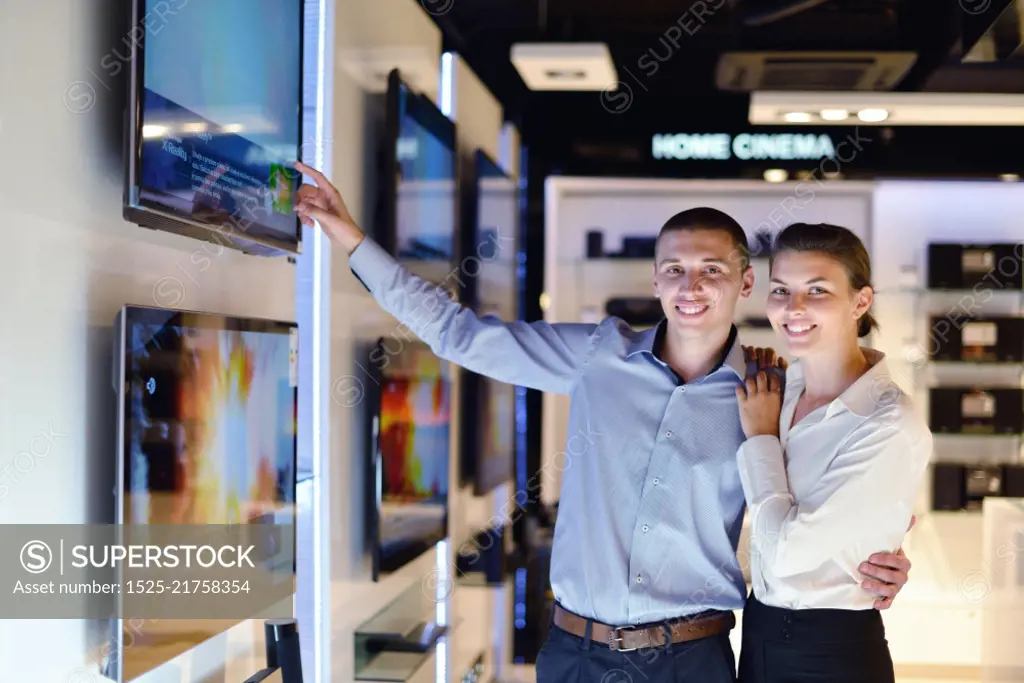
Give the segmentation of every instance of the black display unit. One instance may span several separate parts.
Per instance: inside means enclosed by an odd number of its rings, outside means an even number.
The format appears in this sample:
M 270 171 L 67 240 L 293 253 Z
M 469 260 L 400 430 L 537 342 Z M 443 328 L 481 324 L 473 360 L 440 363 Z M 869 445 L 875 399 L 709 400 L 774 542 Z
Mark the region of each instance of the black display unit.
M 931 359 L 935 361 L 954 362 L 1004 363 L 1024 363 L 1024 318 L 997 316 L 978 317 L 956 316 L 933 316 L 929 322 L 929 348 Z
M 929 289 L 946 290 L 972 289 L 1021 290 L 1024 286 L 1024 265 L 1021 245 L 1009 243 L 999 244 L 975 244 L 931 243 L 928 247 L 928 269 L 927 280 Z
M 294 211 L 295 195 L 303 179 L 291 164 L 300 156 L 302 143 L 303 41 L 303 3 L 299 0 L 233 0 L 210 3 L 190 3 L 159 0 L 131 0 L 132 26 L 145 30 L 144 40 L 136 39 L 130 73 L 125 126 L 125 180 L 122 212 L 124 219 L 147 228 L 171 232 L 260 255 L 287 255 L 301 252 L 301 225 Z
M 389 73 L 381 120 L 382 129 L 378 135 L 378 166 L 381 170 L 377 182 L 375 218 L 372 227 L 373 238 L 386 251 L 402 261 L 442 261 L 453 265 L 458 260 L 459 226 L 457 187 L 456 126 L 424 95 L 417 92 L 401 78 L 397 69 Z
M 452 408 L 449 364 L 432 353 L 427 345 L 402 338 L 380 338 L 370 346 L 360 368 L 366 379 L 359 382 L 365 413 L 365 440 L 367 451 L 368 492 L 366 512 L 368 549 L 372 558 L 372 575 L 375 582 L 399 569 L 431 549 L 448 535 L 450 443 L 452 436 L 450 425 Z
M 461 269 L 462 301 L 483 316 L 492 315 L 508 323 L 518 317 L 519 279 L 518 267 L 519 193 L 515 182 L 484 150 L 476 149 L 471 157 L 462 160 L 464 170 L 460 173 L 462 224 L 461 252 L 468 267 Z M 475 495 L 481 495 L 514 478 L 517 434 L 517 387 L 465 370 L 462 374 L 460 480 L 464 484 L 472 484 Z
M 934 433 L 1011 435 L 1024 433 L 1024 390 L 1017 388 L 972 388 L 943 387 L 930 389 L 930 428 Z

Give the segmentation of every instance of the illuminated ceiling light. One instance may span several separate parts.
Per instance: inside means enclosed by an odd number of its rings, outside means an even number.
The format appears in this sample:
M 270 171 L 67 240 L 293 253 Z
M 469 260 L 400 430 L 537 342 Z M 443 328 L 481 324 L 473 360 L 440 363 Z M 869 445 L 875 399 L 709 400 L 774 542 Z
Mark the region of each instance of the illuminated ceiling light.
M 786 170 L 782 169 L 769 169 L 764 172 L 763 177 L 766 182 L 776 183 L 785 182 L 788 178 L 788 174 Z
M 144 138 L 159 138 L 166 134 L 168 130 L 166 126 L 158 125 L 144 125 L 142 129 L 142 134 Z
M 763 91 L 751 93 L 748 114 L 749 123 L 753 125 L 807 125 L 786 121 L 785 112 L 821 112 L 821 120 L 829 120 L 830 125 L 928 126 L 1024 126 L 1024 94 L 984 93 L 860 92 L 810 91 Z M 849 113 L 847 118 L 839 119 L 838 110 Z M 836 110 L 836 121 L 830 121 L 830 110 Z
M 820 117 L 826 121 L 842 121 L 849 118 L 849 111 L 845 109 L 822 109 L 820 112 Z
M 510 58 L 527 87 L 536 91 L 601 91 L 608 90 L 619 81 L 608 47 L 605 43 L 516 43 L 511 47 Z
M 887 110 L 879 108 L 867 108 L 859 111 L 857 116 L 861 121 L 871 123 L 884 121 L 889 118 L 889 113 Z
M 812 117 L 808 112 L 788 112 L 783 116 L 787 122 L 794 123 L 809 123 Z

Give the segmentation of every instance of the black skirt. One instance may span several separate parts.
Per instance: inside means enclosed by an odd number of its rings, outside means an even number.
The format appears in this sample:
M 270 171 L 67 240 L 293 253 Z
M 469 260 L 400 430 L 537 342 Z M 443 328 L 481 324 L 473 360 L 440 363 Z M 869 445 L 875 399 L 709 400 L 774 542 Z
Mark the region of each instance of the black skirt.
M 761 604 L 751 593 L 744 610 L 739 672 L 739 683 L 894 683 L 894 671 L 881 615 L 877 610 L 813 609 L 789 610 Z

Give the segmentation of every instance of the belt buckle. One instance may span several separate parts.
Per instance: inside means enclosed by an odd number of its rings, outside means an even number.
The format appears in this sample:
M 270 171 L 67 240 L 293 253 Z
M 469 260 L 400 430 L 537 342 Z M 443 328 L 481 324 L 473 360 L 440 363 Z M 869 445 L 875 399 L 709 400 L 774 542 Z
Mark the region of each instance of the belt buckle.
M 639 647 L 624 647 L 615 645 L 616 642 L 621 644 L 623 640 L 622 634 L 626 632 L 636 632 L 640 630 L 632 627 L 619 627 L 612 630 L 609 635 L 609 648 L 616 651 L 625 652 L 629 652 L 638 650 L 642 648 L 646 648 L 653 647 L 653 641 L 649 629 L 643 629 L 647 634 L 647 644 Z

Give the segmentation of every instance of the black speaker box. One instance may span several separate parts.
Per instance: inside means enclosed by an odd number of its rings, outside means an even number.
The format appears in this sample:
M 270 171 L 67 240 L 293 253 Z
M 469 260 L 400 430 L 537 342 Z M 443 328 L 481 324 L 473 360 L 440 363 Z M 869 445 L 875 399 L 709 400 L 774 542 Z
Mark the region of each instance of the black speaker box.
M 1024 434 L 1024 390 L 1012 388 L 996 388 L 982 389 L 943 387 L 930 389 L 930 429 L 936 433 L 981 434 Z
M 933 316 L 929 322 L 929 349 L 932 360 L 942 361 L 995 362 L 1024 363 L 1024 318 L 1006 317 L 993 317 L 977 318 L 949 316 Z
M 1022 247 L 1018 244 L 976 244 L 972 245 L 937 243 L 928 246 L 928 287 L 932 289 L 1021 289 L 1024 284 L 1024 268 L 1022 264 Z

